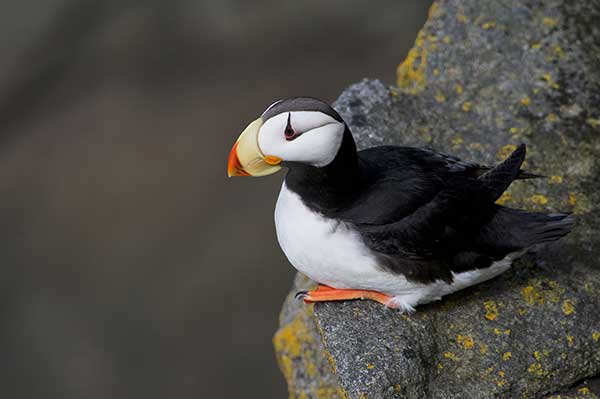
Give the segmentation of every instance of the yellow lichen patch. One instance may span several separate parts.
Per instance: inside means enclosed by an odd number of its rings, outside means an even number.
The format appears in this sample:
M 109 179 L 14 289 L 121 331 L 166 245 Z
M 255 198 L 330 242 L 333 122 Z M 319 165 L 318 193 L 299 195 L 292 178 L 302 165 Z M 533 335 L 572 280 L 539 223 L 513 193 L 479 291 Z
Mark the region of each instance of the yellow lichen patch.
M 502 359 L 505 361 L 507 361 L 512 357 L 512 353 L 510 352 L 506 352 L 502 355 Z
M 563 49 L 559 46 L 555 46 L 553 49 L 554 54 L 559 58 L 564 58 L 565 54 Z
M 521 290 L 521 295 L 527 304 L 532 305 L 537 304 L 542 305 L 549 302 L 552 303 L 559 303 L 561 295 L 566 291 L 556 281 L 550 280 L 543 280 L 531 279 L 529 282 L 530 285 L 525 287 Z
M 499 378 L 496 379 L 496 384 L 500 387 L 504 386 L 506 384 L 506 380 L 504 379 L 505 375 L 505 372 L 501 370 L 497 373 L 499 377 Z
M 488 345 L 484 343 L 480 343 L 479 346 L 479 350 L 480 354 L 484 355 L 485 354 L 488 352 Z
M 516 127 L 511 127 L 509 130 L 511 134 L 517 134 L 519 133 L 519 129 Z
M 544 282 L 548 285 L 549 289 L 545 291 L 548 300 L 553 303 L 558 303 L 560 300 L 561 295 L 565 293 L 565 288 L 561 287 L 559 283 L 553 280 L 544 280 Z
M 311 342 L 313 338 L 307 335 L 307 328 L 300 314 L 293 321 L 280 329 L 276 334 L 274 338 L 274 344 L 277 351 L 285 351 L 289 356 L 296 357 L 300 356 L 301 350 L 301 337 L 307 340 L 310 338 Z
M 590 212 L 592 206 L 590 201 L 588 197 L 583 193 L 577 193 L 573 211 L 574 214 L 578 215 Z
M 442 92 L 438 91 L 435 96 L 436 101 L 441 103 L 446 101 L 446 98 Z
M 486 30 L 492 29 L 492 28 L 496 27 L 496 22 L 492 21 L 488 22 L 486 22 L 481 25 L 482 28 Z
M 462 94 L 463 92 L 463 88 L 460 84 L 456 84 L 455 87 L 455 92 L 458 94 Z
M 533 195 L 531 198 L 532 202 L 538 205 L 545 205 L 548 203 L 548 199 L 546 196 L 542 195 Z
M 334 373 L 337 373 L 337 366 L 335 360 L 331 354 L 328 350 L 324 350 L 324 353 Z
M 497 335 L 510 335 L 511 331 L 512 330 L 508 329 L 502 330 L 498 328 L 494 328 L 494 333 Z
M 531 48 L 536 50 L 541 48 L 541 43 L 533 43 L 532 45 L 531 43 Z
M 496 200 L 496 204 L 500 205 L 504 205 L 511 200 L 512 200 L 512 197 L 510 193 L 506 191 Z
M 473 149 L 474 150 L 482 151 L 484 148 L 484 147 L 481 143 L 475 142 L 473 142 L 469 144 L 469 148 Z
M 451 42 L 451 37 L 447 35 L 443 37 L 442 41 L 446 44 L 452 43 Z
M 314 396 L 318 399 L 332 399 L 336 398 L 345 399 L 348 397 L 344 391 L 340 388 L 324 387 L 319 387 L 314 392 Z
M 484 302 L 485 316 L 488 320 L 496 320 L 499 314 L 498 307 L 495 301 L 492 300 Z
M 576 193 L 572 192 L 570 192 L 568 196 L 568 201 L 569 205 L 574 206 L 577 204 L 577 197 Z
M 587 118 L 586 121 L 586 123 L 594 128 L 597 128 L 599 125 L 600 127 L 600 119 L 592 118 Z
M 552 175 L 550 179 L 550 183 L 555 184 L 559 184 L 563 182 L 563 177 L 559 175 Z
M 461 107 L 464 112 L 468 112 L 470 111 L 472 107 L 472 103 L 467 101 L 462 104 L 462 107 Z
M 428 11 L 428 19 L 429 19 L 437 15 L 438 14 L 439 8 L 437 2 L 433 2 Z
M 542 79 L 546 81 L 550 87 L 554 89 L 558 89 L 560 87 L 553 79 L 551 75 L 552 74 L 547 73 L 542 75 Z
M 312 357 L 312 353 L 302 353 L 304 347 L 311 345 L 314 339 L 308 330 L 305 320 L 305 314 L 299 313 L 294 320 L 283 327 L 275 334 L 273 341 L 280 367 L 289 386 L 293 386 L 294 382 L 293 362 L 300 359 L 304 355 L 308 355 L 301 360 L 305 366 L 310 365 L 307 369 L 307 373 L 314 372 L 316 375 L 316 370 L 313 361 L 306 358 Z
M 546 120 L 547 121 L 551 123 L 557 122 L 559 119 L 559 118 L 556 114 L 552 113 L 551 113 L 547 115 Z
M 533 356 L 534 354 L 535 359 L 539 361 L 540 359 L 541 361 L 542 354 L 538 351 L 534 351 Z
M 542 303 L 543 303 L 540 295 L 536 292 L 535 288 L 531 286 L 526 286 L 528 287 L 524 287 L 521 291 L 521 294 L 524 299 L 529 305 L 533 305 L 536 301 Z
M 543 24 L 549 27 L 554 27 L 558 24 L 557 23 L 556 19 L 548 17 L 544 17 L 542 20 Z
M 526 106 L 530 105 L 531 101 L 529 97 L 528 96 L 524 96 L 526 97 L 521 98 L 519 102 L 520 102 L 521 105 Z
M 409 93 L 414 94 L 421 92 L 425 87 L 426 78 L 425 74 L 428 54 L 428 50 L 430 45 L 422 30 L 418 35 L 413 47 L 409 52 L 405 60 L 398 66 L 397 73 L 397 85 Z
M 592 339 L 596 342 L 598 342 L 600 339 L 600 332 L 593 332 L 592 335 Z
M 497 154 L 497 158 L 503 160 L 508 157 L 511 153 L 515 151 L 517 147 L 513 144 L 507 144 L 500 149 Z
M 394 387 L 394 391 L 397 392 L 401 392 L 401 384 L 395 384 Z
M 455 353 L 448 351 L 446 352 L 444 352 L 443 355 L 445 358 L 456 361 L 459 359 L 456 355 Z
M 309 377 L 314 378 L 317 374 L 317 366 L 315 366 L 315 364 L 309 361 L 305 361 L 304 364 L 304 368 Z
M 457 14 L 457 18 L 459 22 L 464 23 L 466 23 L 470 20 L 469 19 L 464 13 L 460 12 L 458 13 Z
M 524 308 L 518 308 L 517 313 L 521 316 L 525 315 L 527 312 L 528 311 Z
M 283 355 L 279 355 L 278 358 L 279 365 L 281 370 L 288 385 L 289 386 L 294 383 L 293 372 L 293 367 L 292 360 L 290 357 Z
M 314 362 L 313 361 L 313 357 L 314 359 L 312 352 L 307 350 L 306 354 L 303 358 L 303 365 L 306 372 L 309 377 L 314 378 L 317 374 L 317 368 Z
M 574 336 L 569 334 L 567 334 L 566 337 L 568 344 L 569 348 L 570 347 L 573 345 L 574 341 Z
M 465 336 L 458 334 L 456 340 L 458 345 L 463 347 L 465 349 L 472 350 L 474 346 L 474 341 L 472 337 L 470 336 Z
M 570 315 L 575 312 L 575 307 L 573 303 L 570 299 L 567 299 L 563 301 L 562 306 L 562 310 L 565 315 Z
M 548 374 L 543 368 L 541 364 L 537 362 L 535 362 L 530 365 L 527 370 L 528 372 L 533 374 L 538 377 L 544 377 Z
M 371 370 L 371 369 L 375 368 L 375 365 L 370 363 L 366 365 L 367 369 Z
M 439 76 L 440 73 L 438 68 L 434 68 L 433 71 L 434 76 Z
M 452 144 L 452 145 L 456 147 L 457 146 L 461 145 L 464 141 L 463 137 L 457 136 L 451 140 Z
M 583 395 L 589 395 L 591 394 L 591 390 L 587 387 L 582 387 L 578 389 L 578 393 L 579 393 Z

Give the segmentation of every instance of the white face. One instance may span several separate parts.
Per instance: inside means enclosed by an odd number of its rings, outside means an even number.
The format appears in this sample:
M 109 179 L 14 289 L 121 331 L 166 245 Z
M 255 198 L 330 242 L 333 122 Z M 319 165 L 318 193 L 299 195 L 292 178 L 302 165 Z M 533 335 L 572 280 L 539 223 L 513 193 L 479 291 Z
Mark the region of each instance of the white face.
M 326 166 L 334 159 L 340 147 L 345 129 L 345 125 L 330 116 L 318 111 L 292 111 L 279 114 L 268 119 L 261 127 L 258 134 L 258 142 L 260 149 L 265 156 L 275 156 L 285 161 L 303 163 L 318 167 Z

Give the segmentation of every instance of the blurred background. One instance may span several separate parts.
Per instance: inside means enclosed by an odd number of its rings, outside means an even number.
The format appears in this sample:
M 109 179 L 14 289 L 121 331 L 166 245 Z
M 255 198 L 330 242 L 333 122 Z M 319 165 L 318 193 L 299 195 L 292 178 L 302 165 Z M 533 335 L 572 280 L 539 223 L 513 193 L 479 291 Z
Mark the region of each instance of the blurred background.
M 271 342 L 282 300 L 289 289 L 294 271 L 278 248 L 273 223 L 273 211 L 283 173 L 260 179 L 226 179 L 226 157 L 239 132 L 276 98 L 309 94 L 332 102 L 346 86 L 365 77 L 377 77 L 392 85 L 396 66 L 404 57 L 426 17 L 430 1 L 420 0 L 243 1 L 174 0 L 170 1 L 22 0 L 3 2 L 0 14 L 0 263 L 0 388 L 3 397 L 20 398 L 285 398 L 286 387 L 277 367 Z

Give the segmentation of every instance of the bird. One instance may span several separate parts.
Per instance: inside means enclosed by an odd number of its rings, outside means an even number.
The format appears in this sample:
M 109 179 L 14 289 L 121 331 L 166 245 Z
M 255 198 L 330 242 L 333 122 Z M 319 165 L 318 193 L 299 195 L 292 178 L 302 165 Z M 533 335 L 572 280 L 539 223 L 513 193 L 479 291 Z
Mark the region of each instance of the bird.
M 521 144 L 502 162 L 493 167 L 469 161 L 428 148 L 386 145 L 358 151 L 351 131 L 340 115 L 327 103 L 312 97 L 293 97 L 274 102 L 242 132 L 228 155 L 228 176 L 266 176 L 286 168 L 286 174 L 276 203 L 274 215 L 277 239 L 291 265 L 318 284 L 315 290 L 300 291 L 296 296 L 307 303 L 362 299 L 373 300 L 404 313 L 413 313 L 417 306 L 439 300 L 446 295 L 493 278 L 509 269 L 513 261 L 534 245 L 555 241 L 569 233 L 573 224 L 573 214 L 533 212 L 503 206 L 495 203 L 514 180 L 541 177 L 521 170 L 526 154 L 526 144 Z

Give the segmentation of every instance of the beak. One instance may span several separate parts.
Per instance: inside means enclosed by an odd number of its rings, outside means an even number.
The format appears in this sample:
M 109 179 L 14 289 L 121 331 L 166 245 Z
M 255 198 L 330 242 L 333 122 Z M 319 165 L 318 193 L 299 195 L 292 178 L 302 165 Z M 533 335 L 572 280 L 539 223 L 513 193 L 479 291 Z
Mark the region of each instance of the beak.
M 281 159 L 273 156 L 265 156 L 260 149 L 258 145 L 258 133 L 262 123 L 261 117 L 249 124 L 247 128 L 243 131 L 231 149 L 228 160 L 228 176 L 265 176 L 276 172 L 281 169 Z

